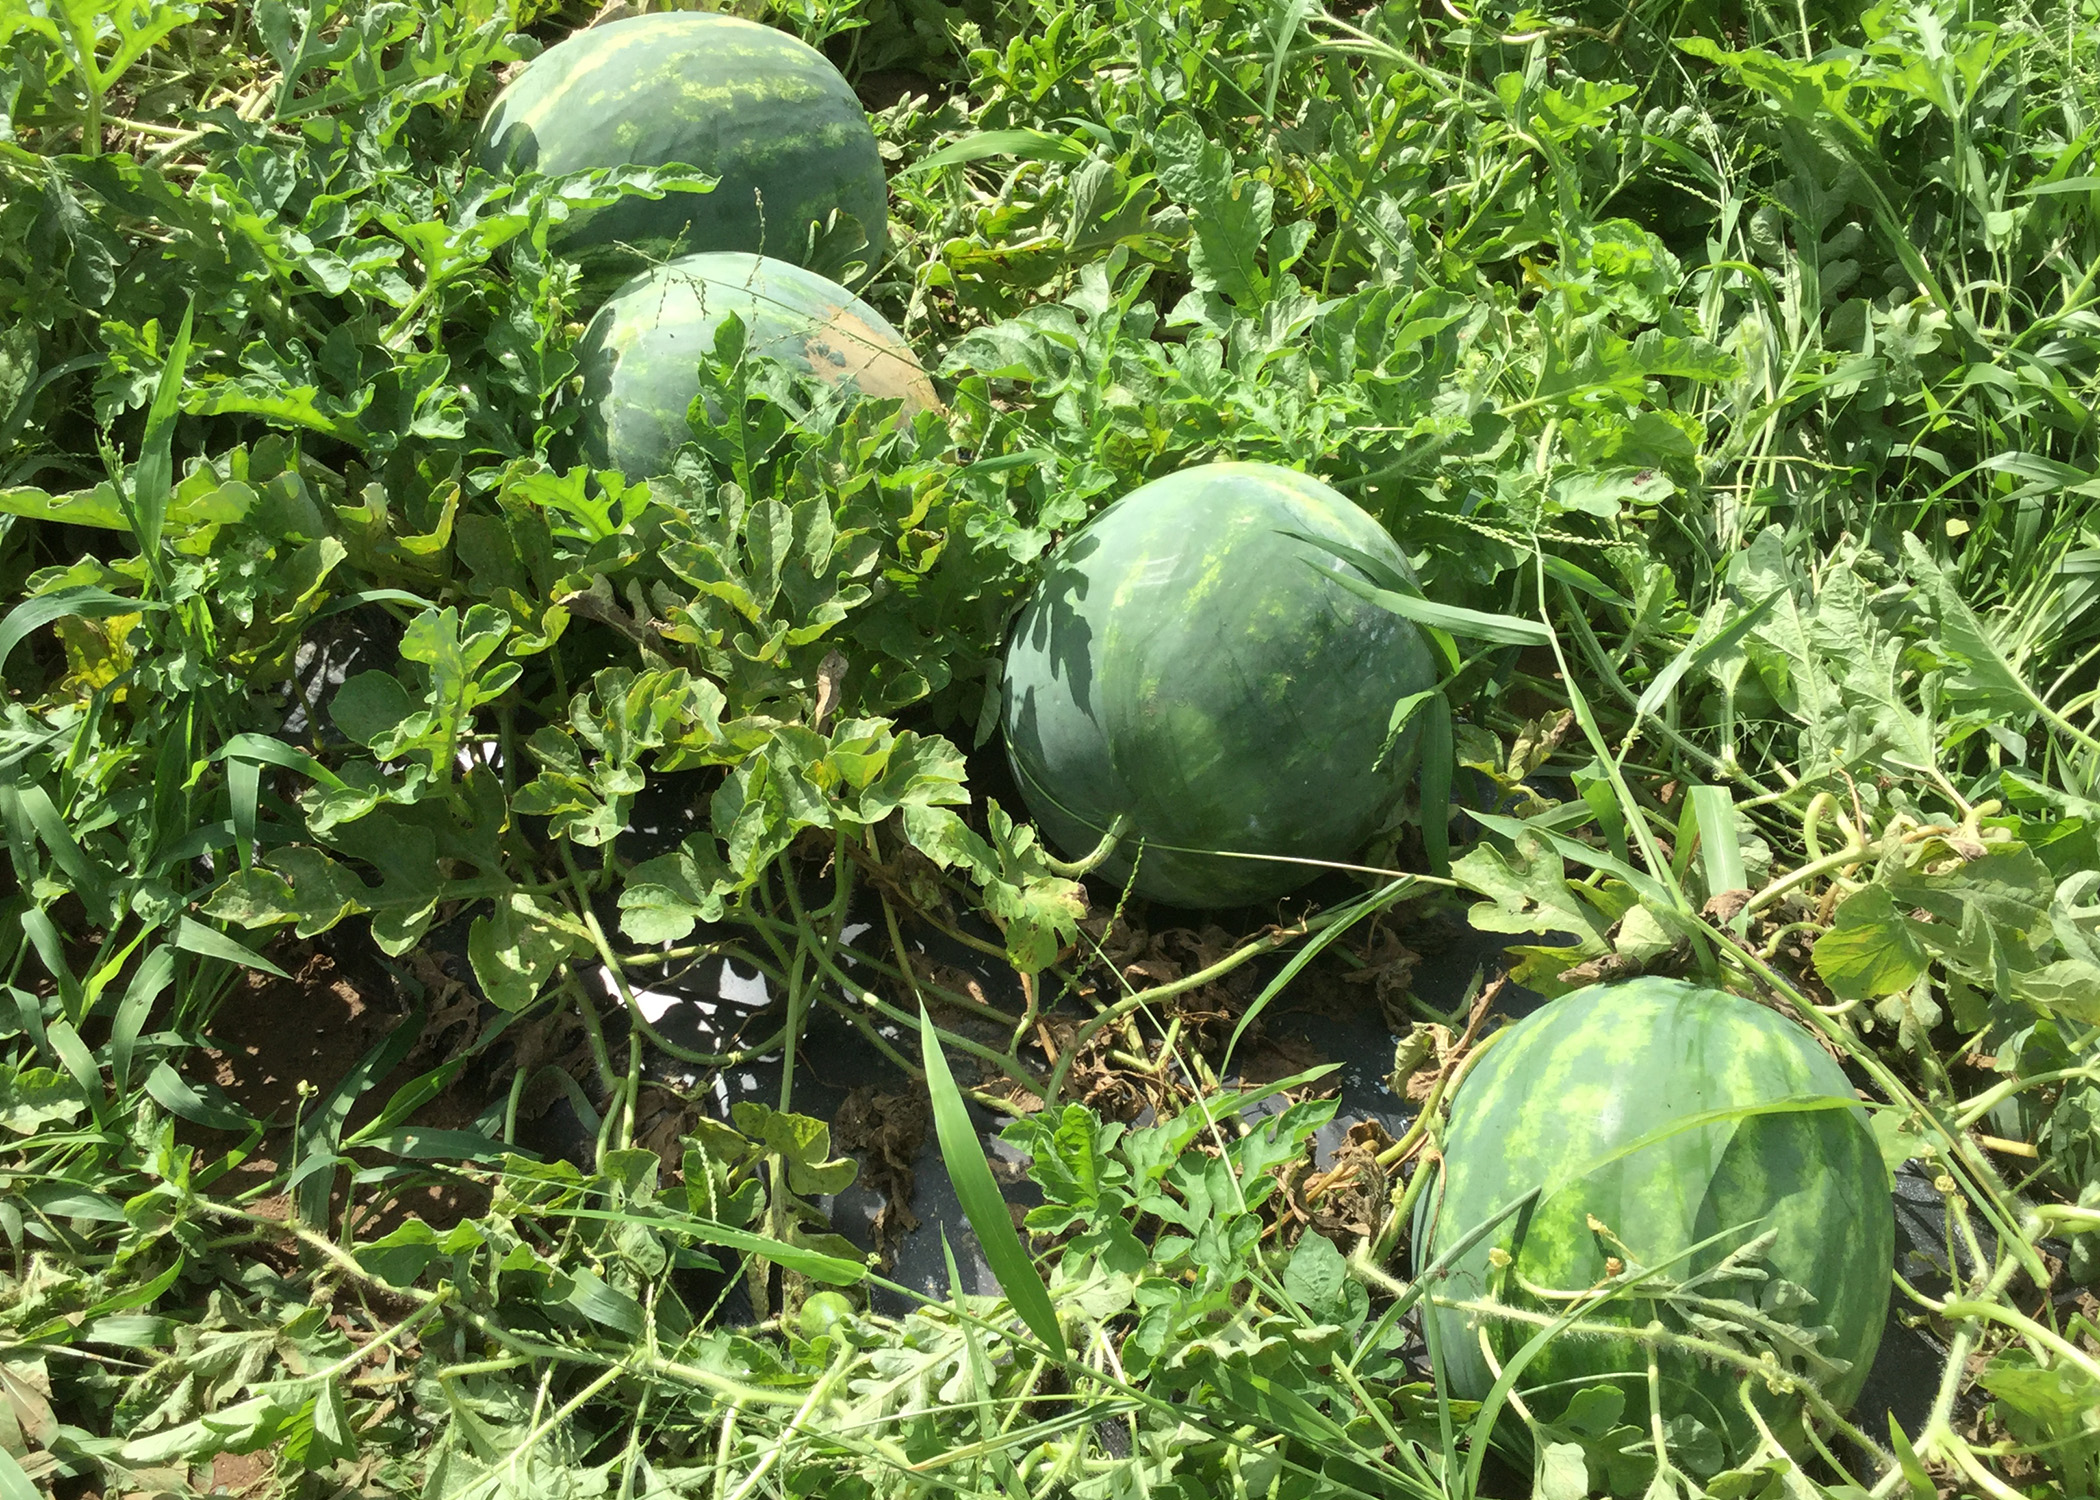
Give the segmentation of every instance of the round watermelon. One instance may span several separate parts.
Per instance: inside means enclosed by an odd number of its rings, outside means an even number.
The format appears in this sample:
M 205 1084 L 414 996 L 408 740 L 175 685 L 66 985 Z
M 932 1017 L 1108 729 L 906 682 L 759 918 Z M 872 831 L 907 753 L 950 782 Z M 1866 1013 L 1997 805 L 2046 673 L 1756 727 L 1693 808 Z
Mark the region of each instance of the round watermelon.
M 1412 728 L 1385 754 L 1394 705 L 1437 681 L 1429 651 L 1417 628 L 1338 582 L 1357 571 L 1325 542 L 1370 555 L 1411 580 L 1408 564 L 1384 529 L 1346 498 L 1311 477 L 1265 463 L 1213 463 L 1149 483 L 1111 505 L 1057 549 L 1013 629 L 1005 659 L 1003 725 L 1010 761 L 1027 806 L 1052 843 L 1070 853 L 1086 852 L 1119 815 L 1128 829 L 1102 875 L 1121 881 L 1139 844 L 1136 890 L 1175 907 L 1230 907 L 1279 896 L 1320 873 L 1317 861 L 1347 861 L 1383 823 L 1400 793 Z
M 1583 989 L 1551 1002 L 1504 1033 L 1466 1077 L 1451 1105 L 1440 1183 L 1419 1204 L 1413 1232 L 1417 1275 L 1492 1212 L 1539 1185 L 1541 1197 L 1467 1253 L 1432 1294 L 1441 1301 L 1497 1300 L 1538 1313 L 1559 1314 L 1566 1301 L 1543 1293 L 1584 1291 L 1613 1273 L 1607 1258 L 1658 1269 L 1683 1284 L 1767 1230 L 1775 1237 L 1759 1262 L 1768 1279 L 1728 1276 L 1696 1289 L 1699 1296 L 1761 1308 L 1784 1323 L 1825 1332 L 1785 1361 L 1841 1409 L 1861 1391 L 1884 1327 L 1893 1267 L 1894 1208 L 1884 1161 L 1843 1071 L 1799 1025 L 1741 997 L 1675 980 L 1644 978 Z M 1550 1422 L 1587 1385 L 1614 1384 L 1625 1392 L 1627 1420 L 1644 1426 L 1649 1406 L 1645 1348 L 1611 1338 L 1556 1338 L 1523 1369 L 1516 1386 L 1535 1416 Z M 1694 1416 L 1741 1459 L 1755 1440 L 1733 1375 L 1674 1350 L 1660 1358 L 1664 1416 Z M 1538 1329 L 1440 1305 L 1430 1312 L 1452 1395 L 1478 1400 L 1494 1381 L 1479 1344 L 1482 1330 L 1503 1367 Z M 1594 1321 L 1716 1335 L 1688 1319 L 1717 1311 L 1654 1297 L 1626 1297 L 1595 1310 Z M 1800 1407 L 1755 1382 L 1758 1402 L 1786 1426 Z
M 712 192 L 626 198 L 559 231 L 554 244 L 598 279 L 686 253 L 712 251 L 764 253 L 799 264 L 807 260 L 812 231 L 836 211 L 857 221 L 873 264 L 886 241 L 886 181 L 868 116 L 843 78 L 820 53 L 775 28 L 725 15 L 689 11 L 636 17 L 579 31 L 535 58 L 494 101 L 480 134 L 475 160 L 489 172 L 562 174 L 627 165 L 687 165 L 719 178 Z
M 580 433 L 587 461 L 638 479 L 666 472 L 672 453 L 688 439 L 690 403 L 700 394 L 697 363 L 713 351 L 717 331 L 732 312 L 745 324 L 747 350 L 771 356 L 834 385 L 902 401 L 905 417 L 939 405 L 930 383 L 901 337 L 879 314 L 842 287 L 810 271 L 766 257 L 733 252 L 687 256 L 631 279 L 600 309 L 586 330 L 580 350 L 584 407 Z

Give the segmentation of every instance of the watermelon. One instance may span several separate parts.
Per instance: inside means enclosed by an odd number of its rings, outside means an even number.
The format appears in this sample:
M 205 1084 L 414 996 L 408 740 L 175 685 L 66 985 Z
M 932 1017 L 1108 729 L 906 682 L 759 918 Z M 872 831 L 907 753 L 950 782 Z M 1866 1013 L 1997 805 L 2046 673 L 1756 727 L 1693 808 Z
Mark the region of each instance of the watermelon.
M 1440 1182 L 1419 1203 L 1413 1232 L 1417 1274 L 1498 1208 L 1540 1184 L 1542 1197 L 1462 1257 L 1433 1295 L 1445 1300 L 1499 1299 L 1535 1311 L 1558 1313 L 1563 1305 L 1524 1288 L 1579 1291 L 1606 1279 L 1608 1255 L 1655 1268 L 1717 1234 L 1723 1238 L 1666 1271 L 1680 1282 L 1767 1229 L 1776 1235 L 1762 1262 L 1770 1281 L 1727 1278 L 1701 1289 L 1702 1295 L 1770 1303 L 1781 1281 L 1815 1299 L 1788 1317 L 1803 1327 L 1829 1329 L 1812 1347 L 1832 1363 L 1793 1362 L 1840 1409 L 1860 1392 L 1882 1334 L 1892 1282 L 1894 1215 L 1888 1173 L 1855 1094 L 1839 1066 L 1796 1024 L 1752 1001 L 1676 980 L 1643 978 L 1573 991 L 1507 1029 L 1466 1076 L 1451 1106 Z M 1630 1339 L 1555 1339 L 1522 1371 L 1516 1386 L 1535 1416 L 1551 1422 L 1579 1389 L 1604 1383 L 1624 1390 L 1626 1420 L 1645 1428 L 1649 1406 L 1645 1350 Z M 1672 1350 L 1660 1359 L 1664 1416 L 1694 1416 L 1739 1460 L 1755 1440 L 1733 1376 Z M 1452 1395 L 1483 1398 L 1493 1381 L 1480 1347 L 1480 1327 L 1503 1367 L 1537 1329 L 1438 1306 L 1431 1313 Z M 1595 1320 L 1642 1328 L 1656 1317 L 1678 1332 L 1690 1331 L 1678 1308 L 1630 1296 L 1596 1310 Z M 1691 1122 L 1703 1113 L 1807 1100 L 1845 1103 Z M 1756 1383 L 1757 1399 L 1786 1426 L 1799 1408 Z M 1513 1258 L 1501 1271 L 1489 1259 L 1497 1247 Z
M 1179 908 L 1223 908 L 1274 898 L 1320 873 L 1317 861 L 1346 861 L 1384 822 L 1402 791 L 1414 722 L 1386 754 L 1394 705 L 1437 681 L 1429 650 L 1418 629 L 1337 582 L 1356 570 L 1322 542 L 1369 554 L 1411 580 L 1408 564 L 1384 529 L 1342 495 L 1308 476 L 1272 465 L 1231 462 L 1192 468 L 1148 484 L 1110 505 L 1057 549 L 1011 633 L 1004 665 L 1003 731 L 1011 765 L 1028 808 L 1053 845 L 1075 854 L 1089 850 L 1119 816 L 1128 831 L 1100 873 L 1121 882 L 1138 850 L 1136 891 Z
M 771 356 L 834 385 L 876 397 L 901 399 L 905 417 L 939 406 L 936 394 L 902 338 L 878 313 L 840 286 L 810 271 L 763 256 L 724 252 L 684 257 L 631 279 L 595 314 L 580 347 L 584 410 L 579 429 L 585 458 L 595 467 L 616 469 L 633 479 L 665 473 L 672 454 L 689 436 L 688 411 L 699 390 L 697 362 L 714 349 L 716 333 L 732 311 L 746 325 L 746 349 Z
M 489 172 L 562 174 L 627 165 L 687 165 L 719 178 L 712 192 L 627 198 L 558 231 L 554 248 L 583 264 L 595 282 L 688 252 L 743 251 L 803 263 L 809 258 L 813 228 L 837 212 L 856 221 L 873 265 L 886 242 L 886 181 L 868 116 L 839 72 L 817 51 L 775 28 L 726 15 L 685 11 L 636 17 L 579 31 L 534 59 L 493 102 L 475 149 L 477 164 Z

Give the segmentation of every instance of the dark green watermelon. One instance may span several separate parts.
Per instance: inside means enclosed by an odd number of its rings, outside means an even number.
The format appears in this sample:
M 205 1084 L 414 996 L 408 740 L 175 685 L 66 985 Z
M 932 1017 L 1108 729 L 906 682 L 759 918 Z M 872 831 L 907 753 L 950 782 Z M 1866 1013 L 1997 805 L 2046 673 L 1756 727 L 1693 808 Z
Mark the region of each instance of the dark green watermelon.
M 744 322 L 748 347 L 837 385 L 902 401 L 906 417 L 939 404 L 931 385 L 901 337 L 879 314 L 839 285 L 800 267 L 751 254 L 717 253 L 684 257 L 630 280 L 601 308 L 587 329 L 579 352 L 585 409 L 580 428 L 585 457 L 594 467 L 616 469 L 633 479 L 664 473 L 672 454 L 689 437 L 688 412 L 699 391 L 697 362 L 713 350 L 717 330 L 732 311 Z
M 1815 1300 L 1790 1316 L 1800 1325 L 1831 1330 L 1813 1348 L 1836 1365 L 1797 1364 L 1840 1409 L 1859 1394 L 1882 1334 L 1892 1282 L 1894 1214 L 1887 1172 L 1854 1091 L 1839 1067 L 1800 1026 L 1744 998 L 1675 980 L 1647 978 L 1583 989 L 1551 1002 L 1501 1035 L 1466 1077 L 1452 1104 L 1440 1182 L 1419 1204 L 1413 1233 L 1417 1272 L 1503 1205 L 1537 1184 L 1545 1191 L 1529 1214 L 1510 1220 L 1461 1260 L 1435 1297 L 1477 1301 L 1500 1285 L 1502 1300 L 1540 1312 L 1561 1308 L 1521 1287 L 1577 1292 L 1604 1280 L 1616 1248 L 1590 1227 L 1594 1217 L 1645 1266 L 1655 1267 L 1713 1235 L 1736 1231 L 1670 1272 L 1680 1282 L 1767 1228 L 1778 1235 L 1763 1260 L 1771 1281 L 1731 1280 L 1703 1289 L 1708 1296 L 1767 1301 L 1783 1279 Z M 1554 1340 L 1517 1381 L 1534 1415 L 1550 1422 L 1577 1389 L 1614 1382 L 1626 1393 L 1628 1420 L 1644 1427 L 1649 1403 L 1645 1351 L 1628 1340 Z M 1722 1438 L 1735 1458 L 1746 1454 L 1754 1436 L 1732 1378 L 1673 1352 L 1661 1361 L 1665 1417 L 1689 1413 Z M 1493 1384 L 1474 1323 L 1458 1309 L 1433 1311 L 1451 1395 L 1480 1399 Z M 1598 1310 L 1596 1318 L 1638 1328 L 1656 1317 L 1681 1333 L 1689 1328 L 1677 1309 L 1654 1299 L 1620 1301 Z M 1794 1108 L 1684 1125 L 1693 1116 L 1802 1098 L 1848 1101 L 1844 1107 Z M 1536 1329 L 1485 1320 L 1497 1363 L 1505 1365 Z M 1798 1405 L 1762 1391 L 1758 1400 L 1784 1424 Z M 1496 1247 L 1513 1257 L 1505 1273 L 1490 1265 Z
M 1052 843 L 1069 853 L 1086 852 L 1120 814 L 1130 829 L 1104 877 L 1124 879 L 1130 850 L 1142 839 L 1137 890 L 1174 906 L 1215 909 L 1276 897 L 1320 873 L 1316 861 L 1347 861 L 1383 823 L 1402 790 L 1406 744 L 1380 762 L 1394 704 L 1437 681 L 1427 645 L 1413 625 L 1349 591 L 1334 576 L 1354 568 L 1306 537 L 1327 539 L 1376 557 L 1411 578 L 1405 558 L 1376 521 L 1334 490 L 1297 472 L 1261 463 L 1215 463 L 1154 481 L 1113 504 L 1059 547 L 1013 629 L 1004 666 L 1004 731 L 1011 764 L 1029 809 Z
M 577 32 L 533 60 L 494 101 L 479 136 L 476 163 L 490 172 L 561 174 L 626 165 L 689 165 L 720 179 L 711 193 L 626 199 L 557 232 L 556 247 L 601 280 L 682 254 L 717 250 L 762 253 L 800 264 L 807 259 L 812 229 L 837 211 L 857 221 L 873 265 L 886 241 L 886 181 L 868 116 L 844 79 L 821 54 L 780 30 L 734 17 L 700 11 L 633 17 Z

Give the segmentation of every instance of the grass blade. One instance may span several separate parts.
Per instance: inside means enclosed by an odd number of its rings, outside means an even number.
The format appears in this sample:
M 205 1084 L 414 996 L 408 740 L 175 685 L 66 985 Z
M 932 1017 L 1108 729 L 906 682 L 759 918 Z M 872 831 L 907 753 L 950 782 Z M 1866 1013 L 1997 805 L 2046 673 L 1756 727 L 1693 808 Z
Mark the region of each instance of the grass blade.
M 178 917 L 174 945 L 178 949 L 262 971 L 275 977 L 289 979 L 289 975 L 263 956 L 234 939 L 185 915 Z
M 339 1160 L 342 1129 L 359 1097 L 406 1059 L 424 1024 L 424 1013 L 417 1009 L 365 1053 L 328 1091 L 301 1113 L 293 1139 L 294 1171 L 288 1183 L 299 1218 L 310 1226 L 326 1222 L 335 1175 L 331 1165 Z
M 1415 594 L 1383 589 L 1342 573 L 1331 573 L 1333 581 L 1370 602 L 1419 625 L 1444 631 L 1451 635 L 1501 644 L 1526 646 L 1547 644 L 1551 635 L 1543 624 L 1516 616 L 1486 612 L 1440 603 Z
M 79 586 L 32 598 L 15 607 L 0 624 L 0 670 L 4 666 L 14 647 L 32 631 L 65 617 L 100 618 L 164 607 L 159 604 L 123 597 L 93 586 Z
M 1438 691 L 1429 702 L 1420 759 L 1419 794 L 1423 840 L 1433 875 L 1447 878 L 1450 873 L 1449 829 L 1455 756 L 1454 735 L 1450 705 L 1443 693 Z
M 0 788 L 0 807 L 4 807 L 10 823 L 25 821 L 51 854 L 53 863 L 72 881 L 76 892 L 88 898 L 95 905 L 101 905 L 103 881 L 99 870 L 75 838 L 67 822 L 42 785 L 26 781 L 17 786 Z
M 999 157 L 1011 157 L 1020 161 L 1037 161 L 1076 164 L 1087 159 L 1088 149 L 1073 141 L 1030 128 L 1013 128 L 984 131 L 962 138 L 930 154 L 896 173 L 899 177 L 918 174 L 948 166 Z
M 131 520 L 141 551 L 158 579 L 160 546 L 173 485 L 173 435 L 191 341 L 194 312 L 194 302 L 185 311 L 158 380 L 148 415 L 141 454 L 131 484 Z
M 685 1235 L 702 1242 L 767 1260 L 833 1286 L 857 1285 L 870 1279 L 864 1264 L 812 1250 L 768 1234 L 733 1227 L 692 1214 L 681 1214 L 658 1202 L 646 1213 L 633 1208 L 614 1210 L 568 1207 L 542 1210 L 544 1216 L 610 1224 L 644 1224 Z M 558 1086 L 559 1078 L 574 1078 L 563 1072 L 549 1081 Z M 582 1097 L 579 1085 L 571 1103 Z
M 1356 548 L 1321 537 L 1287 531 L 1283 534 L 1353 564 L 1370 582 L 1337 572 L 1319 571 L 1366 600 L 1432 630 L 1442 630 L 1452 635 L 1504 644 L 1544 645 L 1551 636 L 1542 624 L 1516 616 L 1490 613 L 1433 601 L 1424 597 L 1416 584 L 1384 560 Z
M 255 761 L 235 758 L 227 762 L 227 784 L 232 824 L 235 832 L 241 869 L 252 869 L 255 852 L 260 788 L 260 765 Z
M 84 1018 L 86 1004 L 83 990 L 66 957 L 64 942 L 59 930 L 42 905 L 23 910 L 19 919 L 39 958 L 56 984 L 65 1017 L 76 1022 Z
M 1731 793 L 1724 787 L 1698 786 L 1691 789 L 1689 795 L 1699 833 L 1709 898 L 1724 892 L 1745 889 L 1748 883 L 1735 824 L 1735 811 Z
M 1632 601 L 1591 572 L 1568 560 L 1551 554 L 1541 554 L 1541 562 L 1547 574 L 1560 582 L 1612 605 L 1632 610 L 1637 607 Z
M 1751 632 L 1782 596 L 1776 590 L 1742 612 L 1721 631 L 1706 640 L 1695 639 L 1684 647 L 1647 686 L 1636 703 L 1635 713 L 1643 718 L 1654 714 L 1690 670 L 1726 653 Z
M 138 964 L 115 1015 L 110 1038 L 113 1089 L 120 1094 L 128 1087 L 134 1050 L 157 997 L 174 979 L 173 950 L 154 946 Z
M 273 765 L 301 773 L 334 790 L 346 790 L 346 783 L 313 756 L 270 736 L 257 733 L 241 733 L 228 740 L 220 756 L 230 762 L 248 762 Z
M 920 1021 L 923 1062 L 942 1155 L 959 1200 L 987 1261 L 1006 1296 L 1029 1330 L 1062 1361 L 1068 1353 L 1047 1288 L 1019 1239 L 937 1039 L 933 1023 L 922 1004 Z
M 1412 878 L 1402 878 L 1359 900 L 1353 909 L 1346 909 L 1337 920 L 1303 943 L 1243 1013 L 1230 1038 L 1218 1067 L 1220 1078 L 1228 1076 L 1238 1042 L 1269 1005 L 1323 949 L 1353 928 L 1359 921 L 1382 910 L 1414 886 Z M 1254 1098 L 1242 1098 L 1235 1101 L 1237 1108 L 1255 1102 Z
M 38 1491 L 16 1460 L 4 1448 L 0 1448 L 0 1500 L 39 1500 Z

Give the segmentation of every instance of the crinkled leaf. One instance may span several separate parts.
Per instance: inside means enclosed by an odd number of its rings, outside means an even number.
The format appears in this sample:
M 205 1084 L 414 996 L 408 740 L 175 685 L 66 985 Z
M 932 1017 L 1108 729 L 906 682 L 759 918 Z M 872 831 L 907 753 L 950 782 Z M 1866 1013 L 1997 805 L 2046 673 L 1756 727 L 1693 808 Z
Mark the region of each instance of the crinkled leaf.
M 621 929 L 628 938 L 643 944 L 677 942 L 688 936 L 697 924 L 720 922 L 725 912 L 725 898 L 738 890 L 739 882 L 722 860 L 712 836 L 702 834 L 687 838 L 676 851 L 644 862 L 630 871 L 620 893 Z
M 489 999 L 504 1010 L 520 1011 L 529 1007 L 566 959 L 584 950 L 586 942 L 558 922 L 556 909 L 526 892 L 512 892 L 507 898 L 498 900 L 492 913 L 475 918 L 468 936 L 468 955 L 477 981 Z
M 858 1165 L 851 1157 L 831 1158 L 831 1131 L 828 1122 L 802 1115 L 777 1111 L 752 1101 L 738 1101 L 732 1105 L 731 1119 L 739 1133 L 762 1142 L 768 1151 L 778 1155 L 788 1167 L 790 1189 L 799 1194 L 836 1194 L 850 1185 L 858 1173 Z
M 1299 1305 L 1317 1317 L 1341 1306 L 1348 1273 L 1345 1258 L 1324 1235 L 1308 1231 L 1301 1236 L 1286 1265 L 1283 1285 Z
M 0 1063 L 0 1128 L 24 1136 L 34 1135 L 46 1124 L 72 1121 L 88 1107 L 79 1085 L 65 1074 L 48 1069 L 35 1067 L 19 1070 Z
M 2049 1014 L 2056 1015 L 2087 1025 L 2100 1024 L 2100 966 L 2082 957 L 2057 960 L 2038 969 L 2013 974 L 2015 992 L 2019 998 Z
M 296 935 L 304 939 L 325 932 L 347 917 L 371 910 L 371 890 L 352 872 L 316 849 L 294 844 L 268 854 L 258 866 L 232 873 L 214 892 L 204 908 L 207 915 L 252 928 L 294 922 Z

